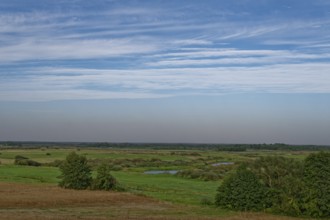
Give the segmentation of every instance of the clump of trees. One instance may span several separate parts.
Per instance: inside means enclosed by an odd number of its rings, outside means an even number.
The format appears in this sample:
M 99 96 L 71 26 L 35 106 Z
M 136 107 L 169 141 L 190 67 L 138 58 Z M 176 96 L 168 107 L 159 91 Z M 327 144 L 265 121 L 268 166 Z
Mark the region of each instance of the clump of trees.
M 110 174 L 110 168 L 107 164 L 103 164 L 99 166 L 97 170 L 97 174 L 95 179 L 92 178 L 92 172 L 91 168 L 88 164 L 87 158 L 85 156 L 76 154 L 75 152 L 71 152 L 66 158 L 66 160 L 62 162 L 59 168 L 62 174 L 60 175 L 61 181 L 59 182 L 59 186 L 65 188 L 81 190 L 85 189 L 102 190 L 111 190 L 115 188 L 117 183 L 116 179 Z
M 245 164 L 225 179 L 218 189 L 216 197 L 216 205 L 228 209 L 252 211 L 265 210 L 296 216 L 323 217 L 330 217 L 330 153 L 321 152 L 309 155 L 304 161 L 296 161 L 292 159 L 281 157 L 262 157 L 249 164 Z

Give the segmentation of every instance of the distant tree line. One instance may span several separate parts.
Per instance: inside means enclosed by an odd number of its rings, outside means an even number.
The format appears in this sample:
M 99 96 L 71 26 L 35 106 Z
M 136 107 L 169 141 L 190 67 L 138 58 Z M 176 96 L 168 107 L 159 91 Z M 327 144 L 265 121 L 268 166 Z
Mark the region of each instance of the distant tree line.
M 281 157 L 262 157 L 251 163 L 242 165 L 232 174 L 226 177 L 219 188 L 216 197 L 216 205 L 224 208 L 245 211 L 255 211 L 266 210 L 277 213 L 283 213 L 295 216 L 322 217 L 330 217 L 330 153 L 321 152 L 309 155 L 304 161 L 297 161 L 292 159 Z
M 0 146 L 3 148 L 15 148 L 15 147 L 31 149 L 32 148 L 55 148 L 59 147 L 64 148 L 70 148 L 74 147 L 79 148 L 93 147 L 100 148 L 112 148 L 143 149 L 157 149 L 180 150 L 208 150 L 231 151 L 261 150 L 288 150 L 292 151 L 307 150 L 312 151 L 329 150 L 330 146 L 316 145 L 290 145 L 282 143 L 266 144 L 204 144 L 182 143 L 122 143 L 100 142 L 93 143 L 83 142 L 17 142 L 8 141 L 4 142 L 0 142 Z
M 177 143 L 170 144 L 164 143 L 114 143 L 104 142 L 102 143 L 87 143 L 79 145 L 81 147 L 86 147 L 111 148 L 121 148 L 142 149 L 140 148 L 147 149 L 167 149 L 172 150 L 170 149 L 181 150 L 190 150 L 188 149 L 197 150 L 205 150 L 205 149 L 209 150 L 230 151 L 235 151 L 258 150 L 289 150 L 291 151 L 308 150 L 312 151 L 329 150 L 330 146 L 316 145 L 290 145 L 282 143 L 266 144 L 199 144 Z

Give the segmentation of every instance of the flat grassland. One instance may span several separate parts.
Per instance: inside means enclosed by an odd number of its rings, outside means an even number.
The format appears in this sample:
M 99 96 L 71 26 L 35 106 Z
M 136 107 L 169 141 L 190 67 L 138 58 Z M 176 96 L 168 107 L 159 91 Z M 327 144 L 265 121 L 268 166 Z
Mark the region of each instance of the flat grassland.
M 230 162 L 235 163 L 252 160 L 259 156 L 270 155 L 280 155 L 300 160 L 306 157 L 310 152 L 304 151 L 257 151 L 235 152 L 223 152 L 211 150 L 163 150 L 141 149 L 109 149 L 83 148 L 79 149 L 73 148 L 43 148 L 39 149 L 0 149 L 0 219 L 144 219 L 215 219 L 234 220 L 253 219 L 280 220 L 299 219 L 281 216 L 276 216 L 264 213 L 240 213 L 219 209 L 212 205 L 217 189 L 221 182 L 221 178 L 217 180 L 205 181 L 199 178 L 193 179 L 167 174 L 152 175 L 143 173 L 149 170 L 176 170 L 199 169 L 203 167 L 215 168 L 212 164 L 223 162 Z M 92 164 L 96 161 L 103 160 L 115 164 L 113 174 L 121 185 L 125 188 L 127 192 L 112 192 L 81 190 L 82 191 L 63 189 L 57 186 L 60 171 L 56 166 L 44 165 L 39 167 L 23 166 L 14 165 L 14 159 L 17 154 L 45 164 L 54 162 L 56 160 L 64 160 L 67 154 L 73 151 L 86 156 Z

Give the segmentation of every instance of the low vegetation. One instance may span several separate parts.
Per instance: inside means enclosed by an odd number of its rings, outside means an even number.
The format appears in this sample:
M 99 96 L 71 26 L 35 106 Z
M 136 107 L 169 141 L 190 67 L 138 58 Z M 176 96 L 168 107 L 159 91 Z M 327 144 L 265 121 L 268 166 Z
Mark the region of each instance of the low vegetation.
M 304 161 L 296 161 L 282 157 L 262 157 L 249 164 L 245 164 L 223 181 L 216 196 L 216 205 L 225 208 L 243 211 L 259 211 L 263 210 L 278 213 L 283 213 L 295 216 L 322 217 L 330 217 L 330 153 L 319 152 L 309 155 Z
M 140 148 L 133 146 L 126 148 L 88 148 L 80 145 L 70 147 L 56 146 L 28 149 L 16 148 L 12 146 L 0 147 L 0 183 L 10 182 L 12 186 L 11 192 L 16 192 L 16 188 L 27 188 L 23 193 L 11 194 L 5 190 L 0 191 L 0 215 L 11 219 L 16 217 L 3 209 L 9 208 L 24 213 L 26 218 L 30 215 L 22 210 L 34 208 L 35 216 L 29 219 L 41 219 L 45 218 L 54 219 L 75 219 L 79 218 L 102 219 L 125 219 L 129 218 L 136 219 L 240 219 L 292 219 L 276 215 L 298 216 L 309 219 L 313 217 L 329 218 L 330 190 L 329 153 L 325 152 L 294 150 L 253 150 L 249 148 L 237 151 L 233 150 L 228 146 L 227 150 L 205 145 L 204 151 L 195 146 L 183 145 L 176 149 L 168 145 L 169 149 Z M 105 195 L 110 196 L 121 195 L 117 199 L 126 201 L 117 206 L 108 201 L 87 203 L 81 195 Z M 69 204 L 60 202 L 55 195 L 52 199 L 57 206 L 43 206 L 44 200 L 53 193 L 46 193 L 47 190 L 77 198 Z M 177 174 L 146 174 L 145 171 L 170 171 L 177 171 Z M 41 189 L 38 195 L 27 195 L 33 187 Z M 131 203 L 130 196 L 142 199 L 140 204 Z M 4 204 L 12 199 L 16 199 L 18 206 Z M 151 202 L 150 206 L 143 202 L 143 198 Z M 38 162 L 38 166 L 32 165 L 31 161 Z M 73 218 L 69 218 L 69 213 L 75 213 Z M 99 190 L 112 191 L 116 192 L 99 192 Z M 280 145 L 274 145 L 275 147 L 288 147 Z M 129 213 L 123 214 L 125 210 L 130 210 Z M 21 147 L 26 147 L 23 143 Z
M 15 157 L 15 165 L 30 166 L 41 166 L 41 163 L 38 162 L 30 159 L 26 157 L 18 155 L 16 156 Z

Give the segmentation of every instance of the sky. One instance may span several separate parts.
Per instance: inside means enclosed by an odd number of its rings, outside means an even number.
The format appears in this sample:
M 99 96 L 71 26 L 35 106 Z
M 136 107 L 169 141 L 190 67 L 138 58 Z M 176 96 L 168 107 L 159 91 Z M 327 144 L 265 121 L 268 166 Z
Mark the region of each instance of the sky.
M 263 143 L 318 144 L 330 145 L 330 1 L 326 0 L 202 0 L 94 0 L 0 0 L 0 141 L 56 141 L 210 143 Z

